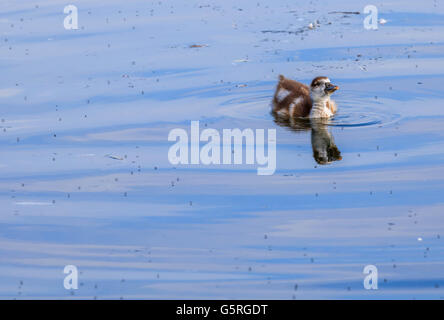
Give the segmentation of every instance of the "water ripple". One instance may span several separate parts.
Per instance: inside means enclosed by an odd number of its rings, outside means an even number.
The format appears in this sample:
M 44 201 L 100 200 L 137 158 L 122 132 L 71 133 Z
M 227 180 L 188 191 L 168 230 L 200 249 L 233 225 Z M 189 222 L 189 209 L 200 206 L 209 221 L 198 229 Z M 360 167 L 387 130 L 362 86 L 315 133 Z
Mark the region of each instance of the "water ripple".
M 338 112 L 333 118 L 329 120 L 327 124 L 331 126 L 346 127 L 359 127 L 391 124 L 397 121 L 401 118 L 400 114 L 387 112 L 388 108 L 382 104 L 365 101 L 361 101 L 362 99 L 355 98 L 345 104 L 339 103 Z M 247 94 L 230 99 L 222 103 L 220 112 L 226 116 L 242 119 L 254 119 L 261 120 L 268 119 L 270 115 L 272 95 L 261 92 L 252 92 L 251 95 Z

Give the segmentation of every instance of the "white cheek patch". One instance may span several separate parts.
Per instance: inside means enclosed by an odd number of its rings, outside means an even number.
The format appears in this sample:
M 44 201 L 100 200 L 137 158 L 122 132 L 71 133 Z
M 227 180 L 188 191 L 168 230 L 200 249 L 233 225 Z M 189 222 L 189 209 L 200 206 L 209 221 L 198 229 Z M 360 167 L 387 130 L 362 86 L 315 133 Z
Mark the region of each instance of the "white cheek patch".
M 278 102 L 282 102 L 290 93 L 290 91 L 281 88 L 277 93 L 276 98 Z
M 313 100 L 316 100 L 322 98 L 323 94 L 323 90 L 319 88 L 315 90 L 313 90 L 311 95 Z
M 329 84 L 330 84 L 330 80 L 328 78 L 326 79 L 321 82 L 323 84 L 322 88 L 320 85 L 319 90 L 322 91 L 328 83 Z

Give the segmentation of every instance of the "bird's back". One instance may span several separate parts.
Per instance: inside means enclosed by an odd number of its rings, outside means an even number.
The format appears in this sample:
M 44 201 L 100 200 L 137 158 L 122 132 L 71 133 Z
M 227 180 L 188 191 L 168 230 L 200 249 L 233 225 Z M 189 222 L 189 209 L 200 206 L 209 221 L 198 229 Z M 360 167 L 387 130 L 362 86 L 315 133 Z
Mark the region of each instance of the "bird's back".
M 309 87 L 297 81 L 286 78 L 280 74 L 279 78 L 279 82 L 277 86 L 273 100 L 273 112 L 281 116 L 288 117 L 308 117 L 312 107 L 312 102 L 310 95 Z

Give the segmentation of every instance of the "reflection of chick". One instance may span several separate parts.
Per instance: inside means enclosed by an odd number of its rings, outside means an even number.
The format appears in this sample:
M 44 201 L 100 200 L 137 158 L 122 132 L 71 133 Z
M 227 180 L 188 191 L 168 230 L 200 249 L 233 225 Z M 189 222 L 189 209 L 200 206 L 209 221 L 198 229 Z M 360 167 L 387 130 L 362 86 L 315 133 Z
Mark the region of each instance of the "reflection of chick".
M 332 134 L 328 130 L 329 119 L 318 119 L 296 118 L 284 118 L 273 112 L 274 119 L 276 124 L 287 127 L 294 132 L 303 132 L 311 130 L 311 141 L 313 152 L 313 157 L 318 164 L 328 164 L 334 161 L 343 160 L 340 152 L 334 141 Z
M 312 127 L 311 136 L 311 140 L 313 152 L 313 156 L 315 160 L 318 164 L 328 164 L 334 161 L 342 160 L 341 154 L 335 143 L 332 135 L 327 129 L 327 124 L 317 121 L 311 121 L 311 129 Z

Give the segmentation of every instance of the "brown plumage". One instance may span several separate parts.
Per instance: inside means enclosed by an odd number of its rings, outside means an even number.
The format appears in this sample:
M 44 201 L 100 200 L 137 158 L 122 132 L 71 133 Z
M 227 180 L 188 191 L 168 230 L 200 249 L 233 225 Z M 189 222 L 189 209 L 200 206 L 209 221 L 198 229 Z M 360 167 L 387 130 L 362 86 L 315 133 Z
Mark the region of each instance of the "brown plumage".
M 284 76 L 280 75 L 278 85 L 277 85 L 273 101 L 274 106 L 273 111 L 279 115 L 283 116 L 294 117 L 307 117 L 310 113 L 312 106 L 312 101 L 310 95 L 309 87 L 299 82 L 290 79 L 286 79 Z M 294 109 L 290 110 L 290 106 L 297 98 L 301 98 L 300 102 L 296 105 L 295 105 Z M 284 96 L 287 92 L 288 94 Z
M 285 78 L 283 75 L 280 75 L 278 85 L 277 85 L 273 100 L 273 113 L 278 116 L 286 118 L 323 117 L 331 117 L 336 111 L 336 104 L 329 98 L 331 93 L 332 93 L 339 88 L 337 86 L 331 85 L 330 80 L 326 77 L 315 77 L 311 83 L 310 87 L 297 81 Z M 314 112 L 312 113 L 313 105 L 315 105 Z

